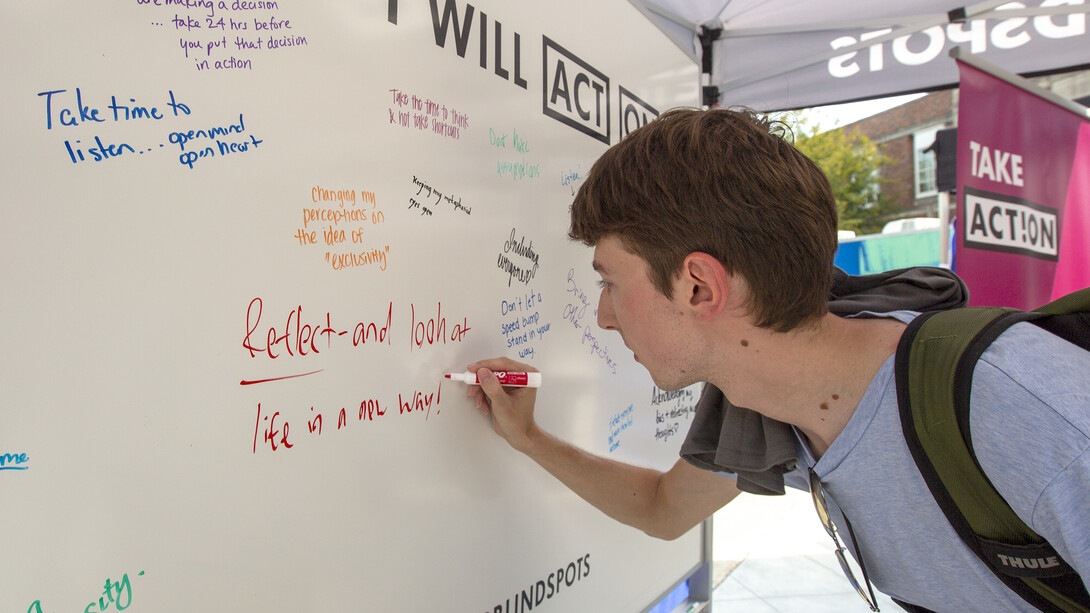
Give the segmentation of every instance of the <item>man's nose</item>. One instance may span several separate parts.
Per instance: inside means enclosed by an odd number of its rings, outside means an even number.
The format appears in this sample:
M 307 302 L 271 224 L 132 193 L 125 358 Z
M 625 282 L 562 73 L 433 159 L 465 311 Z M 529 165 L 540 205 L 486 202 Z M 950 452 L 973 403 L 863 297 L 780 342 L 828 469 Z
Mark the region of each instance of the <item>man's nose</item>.
M 617 330 L 617 324 L 614 312 L 608 300 L 603 299 L 605 289 L 599 297 L 597 313 L 597 323 L 600 328 L 607 330 Z

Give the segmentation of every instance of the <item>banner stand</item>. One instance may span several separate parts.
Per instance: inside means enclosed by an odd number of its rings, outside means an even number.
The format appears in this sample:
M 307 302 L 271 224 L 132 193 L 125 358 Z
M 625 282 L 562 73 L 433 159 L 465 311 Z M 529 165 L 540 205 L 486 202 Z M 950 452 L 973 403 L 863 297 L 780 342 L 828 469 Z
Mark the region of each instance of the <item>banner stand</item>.
M 1028 80 L 956 48 L 949 54 L 957 61 L 960 77 L 957 142 L 957 236 L 956 271 L 970 288 L 970 305 L 1032 309 L 1090 284 L 1090 110 Z
M 948 52 L 951 58 L 990 74 L 994 77 L 1026 91 L 1074 113 L 1090 119 L 1090 109 L 1040 86 L 1035 83 L 991 63 L 965 51 L 960 47 L 954 47 Z

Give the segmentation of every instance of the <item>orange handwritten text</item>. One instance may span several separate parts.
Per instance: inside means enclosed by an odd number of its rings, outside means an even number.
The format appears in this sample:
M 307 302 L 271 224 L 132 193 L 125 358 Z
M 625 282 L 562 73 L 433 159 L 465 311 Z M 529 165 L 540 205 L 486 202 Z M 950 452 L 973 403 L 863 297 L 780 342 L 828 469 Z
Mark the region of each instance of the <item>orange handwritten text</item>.
M 374 236 L 375 228 L 385 223 L 384 211 L 378 206 L 378 201 L 374 192 L 363 190 L 330 188 L 316 185 L 311 188 L 310 197 L 311 204 L 302 208 L 302 227 L 296 229 L 294 237 L 300 247 L 325 246 L 324 261 L 334 270 L 339 271 L 354 268 L 374 267 L 381 271 L 386 271 L 391 248 L 380 236 Z

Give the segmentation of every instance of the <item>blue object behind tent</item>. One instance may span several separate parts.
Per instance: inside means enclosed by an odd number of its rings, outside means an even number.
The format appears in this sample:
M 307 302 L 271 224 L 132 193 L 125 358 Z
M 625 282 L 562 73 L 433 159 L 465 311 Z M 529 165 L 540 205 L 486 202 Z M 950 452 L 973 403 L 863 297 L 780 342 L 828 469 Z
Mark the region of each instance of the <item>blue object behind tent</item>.
M 913 266 L 938 266 L 940 262 L 939 232 L 937 229 L 902 233 L 869 235 L 841 241 L 833 263 L 851 275 L 869 274 Z

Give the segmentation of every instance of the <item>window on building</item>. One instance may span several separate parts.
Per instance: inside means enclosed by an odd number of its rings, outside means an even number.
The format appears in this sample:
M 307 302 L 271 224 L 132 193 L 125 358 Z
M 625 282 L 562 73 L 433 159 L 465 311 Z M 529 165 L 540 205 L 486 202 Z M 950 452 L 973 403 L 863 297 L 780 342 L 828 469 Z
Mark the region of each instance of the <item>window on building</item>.
M 865 198 L 865 208 L 871 208 L 877 204 L 882 193 L 882 180 L 881 167 L 872 169 L 870 176 L 870 181 L 867 187 Z
M 935 126 L 913 134 L 914 147 L 916 199 L 937 194 L 936 173 L 937 166 L 935 153 L 926 151 L 934 142 L 939 126 Z

